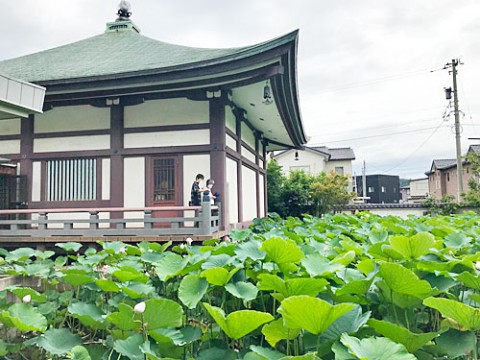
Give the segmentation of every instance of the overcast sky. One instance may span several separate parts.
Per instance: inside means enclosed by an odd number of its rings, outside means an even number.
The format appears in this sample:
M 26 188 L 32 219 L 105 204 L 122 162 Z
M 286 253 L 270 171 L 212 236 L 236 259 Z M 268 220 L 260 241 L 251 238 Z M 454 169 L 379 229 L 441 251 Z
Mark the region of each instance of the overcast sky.
M 367 174 L 384 173 L 409 178 L 423 177 L 434 159 L 455 158 L 454 116 L 442 118 L 448 104 L 442 88 L 452 86 L 452 76 L 441 68 L 454 58 L 460 58 L 465 64 L 459 67 L 458 79 L 462 129 L 462 152 L 466 152 L 469 145 L 478 142 L 468 137 L 480 137 L 480 2 L 473 0 L 328 0 L 277 0 L 209 1 L 187 0 L 172 1 L 152 0 L 131 0 L 133 14 L 132 19 L 141 29 L 143 35 L 171 43 L 199 47 L 235 47 L 255 44 L 300 28 L 298 72 L 302 118 L 306 133 L 311 139 L 309 144 L 354 148 L 357 160 L 353 163 L 356 173 L 361 174 L 362 162 L 366 162 Z M 119 0 L 24 0 L 10 1 L 2 0 L 4 4 L 0 26 L 2 44 L 1 59 L 11 58 L 51 48 L 99 34 L 104 31 L 106 21 L 114 21 Z

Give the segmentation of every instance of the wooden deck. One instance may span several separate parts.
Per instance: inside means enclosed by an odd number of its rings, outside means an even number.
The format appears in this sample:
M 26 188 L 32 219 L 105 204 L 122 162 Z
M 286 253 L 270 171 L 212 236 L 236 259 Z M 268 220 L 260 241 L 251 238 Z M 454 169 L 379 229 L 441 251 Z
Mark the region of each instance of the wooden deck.
M 21 245 L 37 246 L 72 241 L 84 243 L 94 243 L 98 241 L 120 241 L 128 243 L 145 241 L 164 242 L 168 241 L 181 242 L 189 238 L 193 241 L 197 242 L 225 236 L 226 232 L 221 230 L 220 217 L 221 206 L 211 206 L 209 202 L 204 202 L 201 206 L 185 207 L 179 206 L 135 208 L 94 208 L 42 209 L 28 209 L 0 210 L 0 247 L 9 247 Z

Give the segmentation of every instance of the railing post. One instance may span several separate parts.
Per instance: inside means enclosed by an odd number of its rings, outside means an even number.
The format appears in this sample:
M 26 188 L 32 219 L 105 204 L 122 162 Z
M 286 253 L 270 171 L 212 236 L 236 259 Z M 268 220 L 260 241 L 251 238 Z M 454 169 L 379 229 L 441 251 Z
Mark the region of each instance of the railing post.
M 152 210 L 144 210 L 144 229 L 152 229 L 153 227 L 153 225 L 151 221 L 152 217 Z
M 211 227 L 211 207 L 210 200 L 206 201 L 204 200 L 202 203 L 201 213 L 200 218 L 200 235 L 210 235 L 212 234 Z
M 40 212 L 39 214 L 38 223 L 38 229 L 41 230 L 46 230 L 47 228 L 48 217 L 48 213 L 44 212 Z
M 221 202 L 219 202 L 216 204 L 218 207 L 218 211 L 217 209 L 218 215 L 218 220 L 216 221 L 218 221 L 217 225 L 218 223 L 218 228 L 219 230 L 222 229 L 222 209 Z
M 90 214 L 90 227 L 89 225 L 90 230 L 98 230 L 99 226 L 99 224 L 98 219 L 99 221 L 98 211 L 91 211 Z

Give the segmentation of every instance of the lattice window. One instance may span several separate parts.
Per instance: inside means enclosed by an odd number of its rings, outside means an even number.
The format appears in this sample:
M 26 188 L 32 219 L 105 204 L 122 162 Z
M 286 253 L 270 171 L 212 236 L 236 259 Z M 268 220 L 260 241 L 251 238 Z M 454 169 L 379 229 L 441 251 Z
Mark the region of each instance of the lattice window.
M 175 159 L 155 159 L 154 162 L 154 190 L 153 188 L 154 201 L 175 201 Z
M 46 197 L 48 201 L 76 201 L 95 200 L 97 196 L 97 163 L 96 159 L 88 158 L 80 159 L 56 160 L 47 161 L 47 192 Z

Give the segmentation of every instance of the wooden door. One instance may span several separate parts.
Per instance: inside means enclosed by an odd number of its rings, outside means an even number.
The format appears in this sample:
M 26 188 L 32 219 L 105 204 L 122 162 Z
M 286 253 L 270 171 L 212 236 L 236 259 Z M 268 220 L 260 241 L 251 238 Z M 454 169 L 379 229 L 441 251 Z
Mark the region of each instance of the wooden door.
M 151 163 L 151 178 L 150 184 L 151 184 L 149 205 L 156 207 L 165 207 L 181 205 L 181 200 L 179 165 L 178 157 L 163 157 L 161 158 L 152 158 Z M 178 211 L 166 210 L 159 210 L 152 213 L 152 217 L 161 218 L 169 218 L 179 216 Z M 165 227 L 170 227 L 170 223 L 156 223 L 154 226 Z

